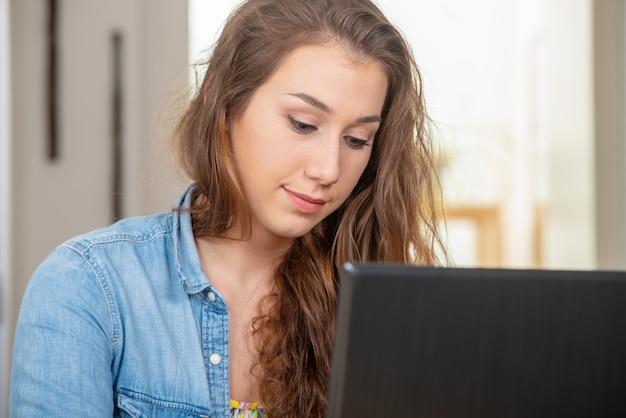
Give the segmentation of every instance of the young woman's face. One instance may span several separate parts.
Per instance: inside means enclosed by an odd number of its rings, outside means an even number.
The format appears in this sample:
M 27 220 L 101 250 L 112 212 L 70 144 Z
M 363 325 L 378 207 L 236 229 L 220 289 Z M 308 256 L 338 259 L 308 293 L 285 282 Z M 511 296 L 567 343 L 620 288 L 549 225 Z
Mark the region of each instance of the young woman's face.
M 230 132 L 234 155 L 244 194 L 251 211 L 254 234 L 269 234 L 269 238 L 295 238 L 305 234 L 340 206 L 351 193 L 369 161 L 375 135 L 379 127 L 388 83 L 385 71 L 379 62 L 369 59 L 354 61 L 339 44 L 301 46 L 289 54 L 269 79 L 256 90 L 242 114 L 231 123 Z

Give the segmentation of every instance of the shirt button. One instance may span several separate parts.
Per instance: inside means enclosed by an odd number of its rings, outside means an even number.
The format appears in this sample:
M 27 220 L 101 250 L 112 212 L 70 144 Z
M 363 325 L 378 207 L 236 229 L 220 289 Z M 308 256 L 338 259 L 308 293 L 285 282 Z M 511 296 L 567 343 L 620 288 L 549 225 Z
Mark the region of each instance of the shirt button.
M 222 360 L 220 355 L 216 353 L 215 353 L 210 356 L 209 360 L 212 365 L 218 365 L 221 363 L 221 359 Z
M 216 296 L 215 293 L 210 291 L 210 292 L 207 293 L 207 296 L 210 301 L 213 302 L 216 300 Z

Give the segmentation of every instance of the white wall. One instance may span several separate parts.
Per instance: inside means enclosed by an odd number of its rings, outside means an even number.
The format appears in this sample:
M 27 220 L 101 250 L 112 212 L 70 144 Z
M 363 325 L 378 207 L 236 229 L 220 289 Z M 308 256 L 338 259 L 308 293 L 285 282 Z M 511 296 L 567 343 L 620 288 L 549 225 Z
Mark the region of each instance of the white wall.
M 67 0 L 59 2 L 59 125 L 60 155 L 58 161 L 48 161 L 46 154 L 46 2 L 38 1 L 8 0 L 10 5 L 11 85 L 11 143 L 0 151 L 12 164 L 8 184 L 3 189 L 2 204 L 8 206 L 0 214 L 11 213 L 11 233 L 8 237 L 2 228 L 11 264 L 9 292 L 1 303 L 7 311 L 8 341 L 4 346 L 9 346 L 23 291 L 34 269 L 58 244 L 74 235 L 111 223 L 111 171 L 112 33 L 119 30 L 124 36 L 122 77 L 123 81 L 124 198 L 123 216 L 169 211 L 184 185 L 169 166 L 165 144 L 171 119 L 167 109 L 177 97 L 174 86 L 187 80 L 187 10 L 185 1 L 153 0 Z M 2 163 L 1 170 L 9 169 Z
M 552 0 L 546 3 L 546 22 L 543 30 L 544 38 L 536 51 L 534 96 L 536 103 L 531 121 L 537 143 L 541 149 L 542 169 L 536 187 L 540 193 L 536 194 L 544 219 L 542 253 L 544 266 L 554 268 L 595 268 L 598 264 L 596 253 L 596 177 L 594 151 L 597 142 L 594 130 L 593 49 L 592 0 Z
M 0 0 L 0 417 L 4 416 L 5 410 L 4 406 L 7 402 L 8 382 L 8 357 L 9 345 L 8 341 L 9 333 L 8 319 L 9 315 L 8 302 L 10 292 L 9 273 L 9 258 L 8 249 L 9 227 L 10 227 L 8 197 L 10 193 L 9 184 L 10 162 L 9 157 L 10 153 L 9 134 L 10 130 L 9 99 L 10 86 L 9 79 L 9 38 L 8 4 L 6 0 Z

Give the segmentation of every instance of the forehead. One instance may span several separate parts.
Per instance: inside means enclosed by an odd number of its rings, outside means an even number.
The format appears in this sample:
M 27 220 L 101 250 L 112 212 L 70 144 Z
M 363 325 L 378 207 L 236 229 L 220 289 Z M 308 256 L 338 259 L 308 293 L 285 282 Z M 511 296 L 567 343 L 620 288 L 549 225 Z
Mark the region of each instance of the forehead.
M 287 54 L 270 77 L 260 86 L 260 90 L 273 90 L 280 93 L 305 93 L 317 98 L 332 107 L 336 104 L 347 104 L 361 108 L 369 114 L 380 112 L 386 95 L 388 80 L 385 68 L 382 63 L 372 58 L 358 56 L 338 43 L 327 43 L 301 46 Z
M 348 47 L 339 42 L 331 41 L 302 45 L 289 52 L 280 62 L 274 72 L 274 74 L 278 72 L 293 71 L 305 66 L 321 66 L 338 63 L 347 68 L 355 68 L 377 61 L 373 58 L 358 54 Z M 384 69 L 382 63 L 380 63 L 380 68 Z

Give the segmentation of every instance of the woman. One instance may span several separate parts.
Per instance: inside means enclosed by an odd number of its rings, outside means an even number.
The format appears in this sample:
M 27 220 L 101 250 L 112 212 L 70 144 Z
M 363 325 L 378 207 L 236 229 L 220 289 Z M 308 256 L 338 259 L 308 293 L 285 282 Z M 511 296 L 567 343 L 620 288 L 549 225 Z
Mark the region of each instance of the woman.
M 17 328 L 10 411 L 16 416 L 231 416 L 313 417 L 324 416 L 339 268 L 346 261 L 363 261 L 435 264 L 438 220 L 434 196 L 435 178 L 419 76 L 409 49 L 398 32 L 369 0 L 250 0 L 242 4 L 228 20 L 210 58 L 202 84 L 177 126 L 175 137 L 183 167 L 193 182 L 171 213 L 122 221 L 108 228 L 71 240 L 60 247 L 37 269 L 25 297 Z

